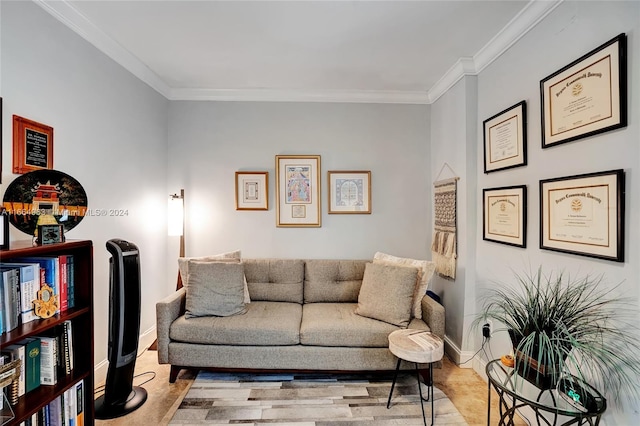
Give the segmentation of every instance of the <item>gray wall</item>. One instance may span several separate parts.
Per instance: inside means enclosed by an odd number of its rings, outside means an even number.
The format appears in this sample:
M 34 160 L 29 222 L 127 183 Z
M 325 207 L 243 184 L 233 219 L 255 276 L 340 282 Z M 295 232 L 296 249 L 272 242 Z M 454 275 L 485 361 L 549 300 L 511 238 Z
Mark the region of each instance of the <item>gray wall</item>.
M 477 136 L 476 132 L 477 112 L 477 77 L 467 76 L 458 82 L 432 105 L 431 152 L 432 181 L 449 178 L 455 176 L 459 177 L 457 191 L 457 268 L 455 281 L 435 274 L 433 281 L 434 290 L 441 296 L 443 304 L 446 308 L 446 350 L 455 362 L 465 362 L 473 348 L 474 340 L 465 340 L 465 331 L 471 319 L 468 314 L 473 305 L 475 290 L 476 248 L 475 244 L 477 208 L 476 168 Z
M 376 251 L 384 251 L 400 256 L 429 258 L 431 216 L 430 212 L 429 115 L 429 106 L 312 103 L 172 102 L 170 107 L 169 152 L 169 187 L 176 191 L 185 187 L 188 215 L 186 238 L 187 256 L 198 256 L 241 248 L 244 257 L 360 258 L 370 259 Z M 275 204 L 275 156 L 279 154 L 316 154 L 321 156 L 322 228 L 277 228 Z M 327 214 L 327 170 L 370 170 L 372 175 L 372 213 L 368 215 Z M 241 170 L 269 171 L 269 211 L 235 211 L 234 173 Z
M 1 2 L 1 83 L 3 102 L 3 162 L 2 191 L 16 176 L 11 173 L 12 117 L 13 113 L 54 127 L 54 168 L 69 174 L 82 184 L 87 194 L 90 209 L 126 209 L 126 216 L 88 216 L 66 236 L 71 239 L 92 239 L 94 245 L 95 359 L 99 366 L 105 365 L 107 346 L 108 300 L 108 256 L 104 243 L 111 238 L 122 238 L 134 242 L 140 248 L 142 265 L 142 299 L 141 332 L 153 332 L 155 327 L 155 302 L 166 294 L 159 284 L 166 281 L 163 270 L 166 240 L 166 158 L 168 101 L 31 2 Z M 12 227 L 12 240 L 27 239 L 26 235 Z M 99 369 L 97 382 L 105 369 Z

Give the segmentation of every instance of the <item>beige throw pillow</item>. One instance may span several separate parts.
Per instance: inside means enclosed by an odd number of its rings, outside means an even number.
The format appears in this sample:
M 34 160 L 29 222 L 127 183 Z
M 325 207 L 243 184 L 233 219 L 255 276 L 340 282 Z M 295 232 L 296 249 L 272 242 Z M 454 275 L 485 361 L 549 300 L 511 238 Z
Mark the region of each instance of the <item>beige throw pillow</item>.
M 241 263 L 217 262 L 208 262 L 188 261 L 188 278 L 186 287 L 185 318 L 190 318 L 206 316 L 227 316 L 239 314 L 246 312 L 244 301 L 244 268 Z
M 382 264 L 366 263 L 361 289 L 360 289 L 356 314 L 366 317 L 375 319 L 402 327 L 407 327 L 411 319 L 412 303 L 416 279 L 418 272 L 417 268 Z
M 241 263 L 241 250 L 236 250 L 236 251 L 201 257 L 182 257 L 178 258 L 179 270 L 180 275 L 183 285 L 187 284 L 189 270 L 188 269 L 188 263 L 190 260 L 204 262 L 230 262 Z M 245 276 L 244 281 L 244 303 L 250 303 L 250 296 L 248 291 L 248 287 Z
M 397 265 L 408 266 L 414 267 L 420 269 L 416 280 L 413 298 L 412 316 L 418 319 L 422 319 L 422 310 L 421 303 L 422 299 L 426 293 L 429 283 L 435 270 L 435 263 L 430 261 L 398 257 L 380 252 L 375 253 L 373 263 L 377 263 Z

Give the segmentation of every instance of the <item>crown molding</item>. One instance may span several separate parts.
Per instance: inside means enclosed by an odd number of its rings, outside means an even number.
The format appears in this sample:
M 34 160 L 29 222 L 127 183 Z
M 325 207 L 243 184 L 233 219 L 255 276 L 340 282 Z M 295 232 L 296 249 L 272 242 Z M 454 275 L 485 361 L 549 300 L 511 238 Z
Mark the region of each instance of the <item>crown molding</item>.
M 156 74 L 135 56 L 98 28 L 91 21 L 75 8 L 67 0 L 56 1 L 34 0 L 32 1 L 38 5 L 66 26 L 75 32 L 113 60 L 130 72 L 139 79 L 167 98 L 171 88 Z
M 303 90 L 257 89 L 199 89 L 171 88 L 162 79 L 135 56 L 103 32 L 66 0 L 55 1 L 32 0 L 54 17 L 123 67 L 169 100 L 234 101 L 367 103 L 430 104 L 435 101 L 466 75 L 476 75 L 500 56 L 518 40 L 560 4 L 564 0 L 532 0 L 495 36 L 471 58 L 461 58 L 427 91 L 395 91 L 321 90 L 317 91 Z
M 307 90 L 256 89 L 171 89 L 168 98 L 172 100 L 224 101 L 285 102 L 370 103 L 407 104 L 429 104 L 427 92 L 409 91 L 361 91 L 319 90 L 315 91 Z
M 498 58 L 508 49 L 552 11 L 565 0 L 531 0 L 510 22 L 471 58 L 460 58 L 428 92 L 429 102 L 432 103 L 445 93 L 455 84 L 466 75 L 476 75 Z

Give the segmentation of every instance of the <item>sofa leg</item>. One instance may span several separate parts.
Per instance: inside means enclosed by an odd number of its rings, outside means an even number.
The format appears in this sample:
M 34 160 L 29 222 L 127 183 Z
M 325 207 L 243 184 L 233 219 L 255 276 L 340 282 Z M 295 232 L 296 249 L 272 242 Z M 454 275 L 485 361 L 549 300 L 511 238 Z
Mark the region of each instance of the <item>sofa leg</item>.
M 169 382 L 171 383 L 175 383 L 176 380 L 178 375 L 181 370 L 181 367 L 172 365 L 171 366 L 169 378 Z

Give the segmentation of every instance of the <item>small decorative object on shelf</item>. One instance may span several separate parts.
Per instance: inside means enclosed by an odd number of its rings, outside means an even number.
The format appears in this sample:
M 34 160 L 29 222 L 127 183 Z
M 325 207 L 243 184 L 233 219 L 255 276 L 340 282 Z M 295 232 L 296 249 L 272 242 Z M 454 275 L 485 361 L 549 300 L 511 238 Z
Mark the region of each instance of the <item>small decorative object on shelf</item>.
M 54 289 L 46 284 L 43 284 L 41 288 L 37 293 L 37 299 L 33 301 L 36 315 L 42 318 L 48 318 L 54 315 L 59 308 L 58 298 L 54 293 Z
M 64 229 L 63 225 L 55 224 L 57 225 L 38 225 L 38 231 L 36 239 L 36 243 L 39 245 L 44 245 L 65 242 Z

